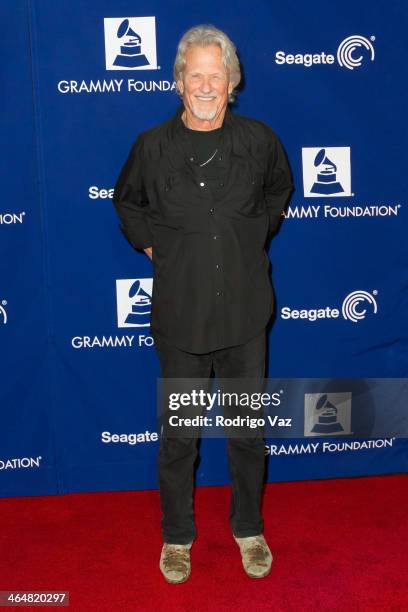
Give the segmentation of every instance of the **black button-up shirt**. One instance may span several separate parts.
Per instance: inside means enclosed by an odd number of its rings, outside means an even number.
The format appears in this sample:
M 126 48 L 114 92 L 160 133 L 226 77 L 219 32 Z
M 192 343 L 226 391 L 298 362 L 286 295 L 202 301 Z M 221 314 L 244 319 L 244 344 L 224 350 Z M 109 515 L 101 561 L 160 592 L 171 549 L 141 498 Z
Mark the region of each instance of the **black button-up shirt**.
M 264 247 L 266 240 L 277 229 L 282 211 L 292 190 L 292 180 L 286 157 L 278 138 L 266 124 L 231 112 L 227 107 L 218 149 L 210 168 L 202 167 L 197 163 L 193 146 L 181 118 L 184 107 L 180 107 L 175 116 L 159 126 L 139 135 L 116 182 L 113 199 L 125 236 L 136 249 L 152 247 L 154 274 L 151 321 L 152 336 L 157 332 L 183 351 L 203 353 L 247 342 L 266 326 L 273 312 L 273 293 L 269 276 L 269 259 Z

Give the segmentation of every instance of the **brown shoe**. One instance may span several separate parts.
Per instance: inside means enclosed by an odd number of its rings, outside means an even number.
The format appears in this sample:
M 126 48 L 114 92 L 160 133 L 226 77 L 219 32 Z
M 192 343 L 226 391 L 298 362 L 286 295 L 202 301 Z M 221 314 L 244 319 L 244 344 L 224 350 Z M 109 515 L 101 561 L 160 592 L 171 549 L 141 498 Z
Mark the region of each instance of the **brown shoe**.
M 190 562 L 190 550 L 192 543 L 185 545 L 164 543 L 162 548 L 160 560 L 160 568 L 166 580 L 171 584 L 181 583 L 187 580 L 190 574 L 191 569 Z
M 267 576 L 270 571 L 273 558 L 270 550 L 264 537 L 261 533 L 260 535 L 241 538 L 234 537 L 241 551 L 242 561 L 245 572 L 252 578 L 261 578 Z

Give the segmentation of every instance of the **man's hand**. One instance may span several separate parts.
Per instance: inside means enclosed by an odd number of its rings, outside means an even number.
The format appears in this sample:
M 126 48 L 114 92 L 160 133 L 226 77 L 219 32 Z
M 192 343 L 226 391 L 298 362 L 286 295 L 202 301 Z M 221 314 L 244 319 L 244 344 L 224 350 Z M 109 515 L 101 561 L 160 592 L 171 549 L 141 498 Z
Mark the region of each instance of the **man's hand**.
M 152 260 L 152 247 L 147 247 L 149 248 L 145 248 L 144 251 L 148 257 Z

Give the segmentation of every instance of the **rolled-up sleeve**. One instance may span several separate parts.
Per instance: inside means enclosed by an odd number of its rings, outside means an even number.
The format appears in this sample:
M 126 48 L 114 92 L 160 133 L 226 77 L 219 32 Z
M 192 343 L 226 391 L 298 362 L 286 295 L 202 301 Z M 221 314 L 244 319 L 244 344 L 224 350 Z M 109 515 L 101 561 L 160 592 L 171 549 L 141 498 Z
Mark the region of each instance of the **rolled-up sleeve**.
M 149 226 L 148 216 L 149 210 L 149 201 L 145 190 L 143 178 L 143 134 L 140 134 L 133 146 L 116 182 L 113 195 L 113 202 L 117 213 L 121 221 L 120 227 L 125 236 L 135 249 L 143 249 L 152 246 L 152 235 Z
M 269 150 L 264 186 L 264 194 L 269 216 L 269 227 L 268 238 L 276 231 L 281 218 L 281 214 L 293 190 L 293 184 L 291 172 L 284 150 L 278 138 L 275 134 L 271 134 L 271 142 Z

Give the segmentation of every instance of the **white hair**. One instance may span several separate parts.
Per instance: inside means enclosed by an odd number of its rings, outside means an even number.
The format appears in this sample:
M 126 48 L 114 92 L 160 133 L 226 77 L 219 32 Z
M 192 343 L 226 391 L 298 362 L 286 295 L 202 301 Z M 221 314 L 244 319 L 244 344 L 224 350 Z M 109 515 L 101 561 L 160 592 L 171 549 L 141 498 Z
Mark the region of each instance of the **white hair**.
M 241 82 L 241 73 L 239 61 L 234 43 L 229 38 L 225 33 L 210 24 L 205 24 L 196 26 L 188 30 L 182 37 L 179 42 L 173 70 L 173 75 L 176 82 L 176 91 L 180 94 L 177 83 L 180 79 L 186 64 L 186 53 L 189 48 L 193 46 L 200 46 L 217 45 L 221 48 L 222 60 L 234 88 Z M 237 92 L 234 91 L 228 96 L 229 102 L 234 102 Z

